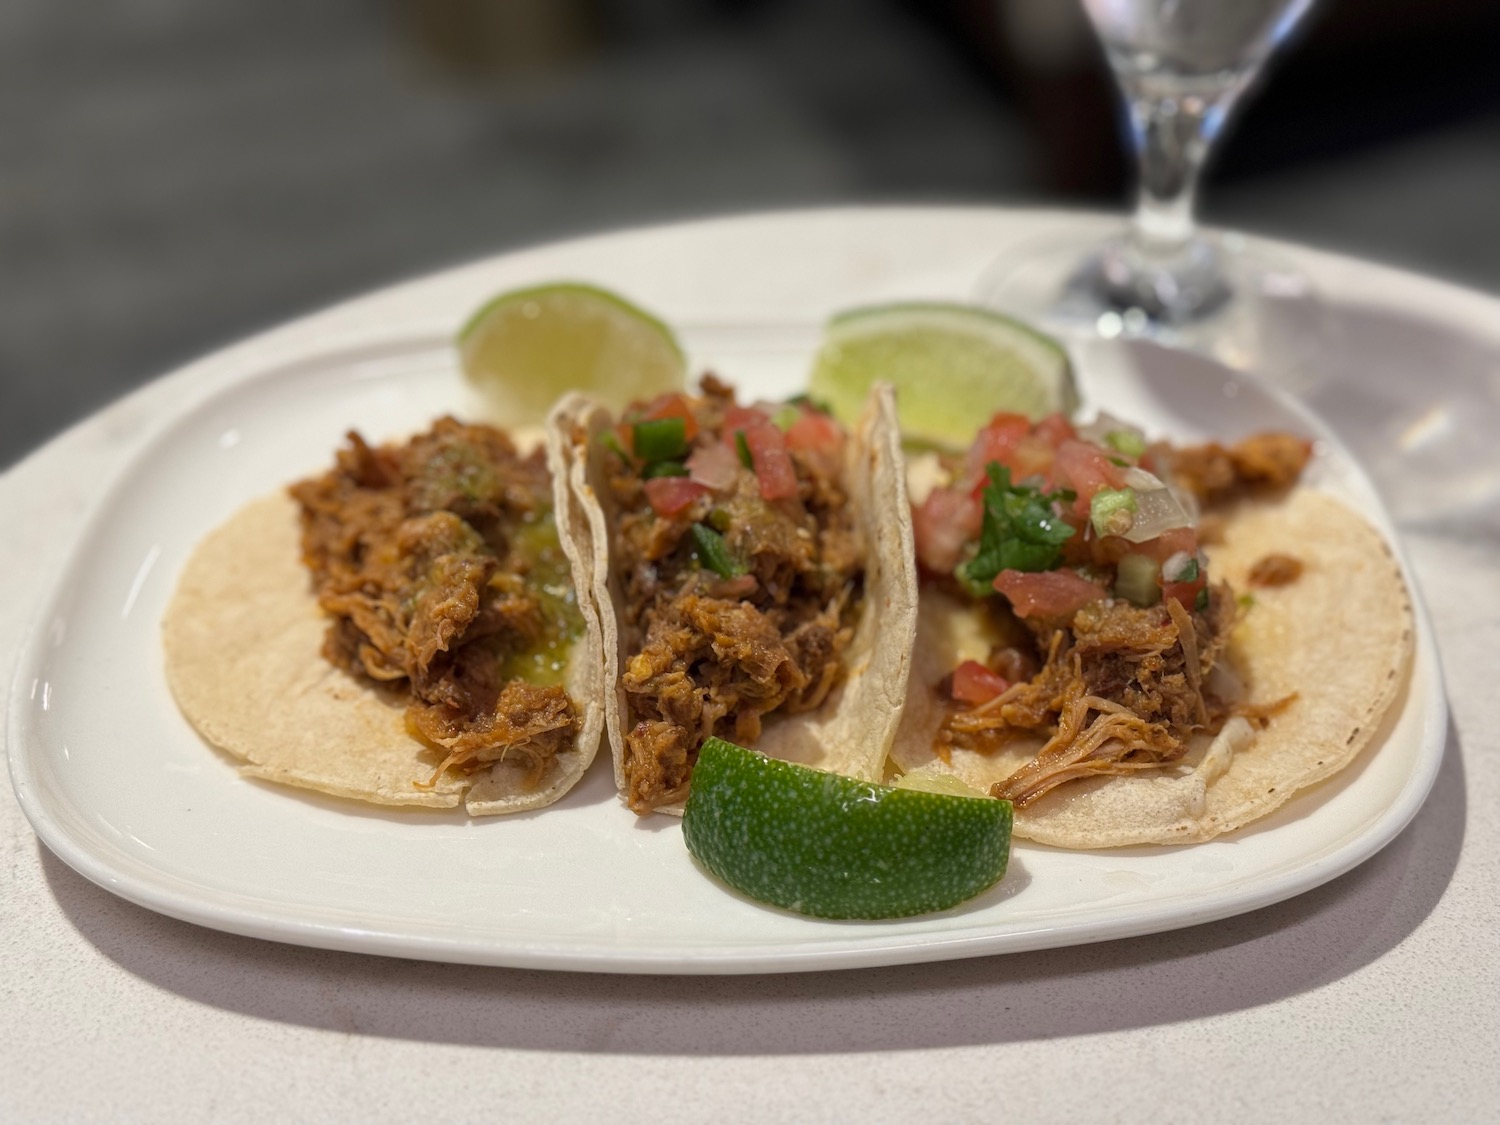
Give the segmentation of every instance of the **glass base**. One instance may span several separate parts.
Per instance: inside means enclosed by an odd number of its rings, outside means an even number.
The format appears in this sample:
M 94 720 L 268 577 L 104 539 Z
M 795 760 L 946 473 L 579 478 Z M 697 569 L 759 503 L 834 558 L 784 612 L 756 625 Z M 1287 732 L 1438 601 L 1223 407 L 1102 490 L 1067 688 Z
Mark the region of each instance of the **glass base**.
M 1305 392 L 1318 378 L 1322 358 L 1328 354 L 1328 316 L 1313 284 L 1291 262 L 1281 261 L 1238 235 L 1205 235 L 1194 251 L 1193 270 L 1171 276 L 1146 277 L 1127 271 L 1122 228 L 1112 239 L 1086 233 L 1058 233 L 1016 245 L 982 275 L 975 291 L 976 302 L 1034 324 L 1063 339 L 1136 338 L 1202 354 L 1241 371 L 1252 371 L 1288 390 Z

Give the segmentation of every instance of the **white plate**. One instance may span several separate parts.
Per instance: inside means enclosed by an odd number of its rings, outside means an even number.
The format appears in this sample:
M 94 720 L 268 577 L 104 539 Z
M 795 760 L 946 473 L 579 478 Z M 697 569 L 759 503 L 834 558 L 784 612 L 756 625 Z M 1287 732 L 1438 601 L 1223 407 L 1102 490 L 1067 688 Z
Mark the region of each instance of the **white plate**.
M 1401 712 L 1381 743 L 1342 774 L 1245 831 L 1200 846 L 1073 853 L 1018 843 L 1009 873 L 998 887 L 952 912 L 892 924 L 813 921 L 744 901 L 697 871 L 684 849 L 676 818 L 637 819 L 615 799 L 605 751 L 585 781 L 560 803 L 536 813 L 473 822 L 459 812 L 386 811 L 241 779 L 227 759 L 202 743 L 176 710 L 163 680 L 158 623 L 177 574 L 196 541 L 241 502 L 323 466 L 350 426 L 378 439 L 399 436 L 467 403 L 444 340 L 408 337 L 382 340 L 245 373 L 170 420 L 98 506 L 22 656 L 9 707 L 10 767 L 20 803 L 45 844 L 90 880 L 153 910 L 218 929 L 306 945 L 458 962 L 595 971 L 712 973 L 805 970 L 944 959 L 1104 940 L 1196 924 L 1263 906 L 1312 888 L 1366 859 L 1398 833 L 1419 807 L 1435 776 L 1445 741 L 1445 706 L 1430 627 L 1420 607 L 1415 671 Z M 1146 348 L 1102 345 L 1080 357 L 1087 396 L 1157 431 L 1185 438 L 1287 426 L 1324 436 L 1311 478 L 1390 528 L 1365 477 L 1316 421 L 1255 383 L 1193 359 Z M 680 328 L 693 358 L 757 393 L 779 395 L 798 389 L 818 331 L 809 325 L 726 326 Z

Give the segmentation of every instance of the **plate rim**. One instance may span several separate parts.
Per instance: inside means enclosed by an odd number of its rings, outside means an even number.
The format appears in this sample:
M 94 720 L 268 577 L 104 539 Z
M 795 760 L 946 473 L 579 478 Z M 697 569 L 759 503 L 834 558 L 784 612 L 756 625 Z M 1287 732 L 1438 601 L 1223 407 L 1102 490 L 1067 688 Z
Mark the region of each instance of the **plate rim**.
M 133 483 L 164 439 L 229 392 L 295 365 L 329 363 L 382 349 L 430 347 L 447 341 L 408 323 L 343 334 L 322 348 L 308 342 L 283 354 L 270 353 L 241 372 L 216 370 L 212 361 L 236 349 L 231 348 L 200 361 L 192 393 L 157 419 L 89 507 L 57 573 L 25 631 L 9 689 L 6 728 L 8 770 L 22 811 L 42 842 L 68 866 L 102 888 L 157 913 L 230 933 L 317 948 L 469 964 L 572 971 L 693 975 L 828 970 L 954 959 L 1107 941 L 1193 926 L 1252 911 L 1309 891 L 1363 863 L 1396 837 L 1416 813 L 1434 784 L 1446 751 L 1448 713 L 1435 634 L 1403 544 L 1363 470 L 1317 415 L 1298 401 L 1270 387 L 1271 392 L 1333 442 L 1368 491 L 1412 593 L 1415 630 L 1414 662 L 1404 706 L 1424 707 L 1420 752 L 1397 797 L 1362 832 L 1278 877 L 1267 879 L 1250 896 L 1223 886 L 1166 909 L 1146 910 L 1139 904 L 1096 908 L 1092 917 L 1019 932 L 893 936 L 872 942 L 851 941 L 854 935 L 878 932 L 883 923 L 857 923 L 837 934 L 818 934 L 787 947 L 756 945 L 754 953 L 734 947 L 709 950 L 623 953 L 587 943 L 562 947 L 522 942 L 498 950 L 477 940 L 338 925 L 212 901 L 181 891 L 164 871 L 155 882 L 113 865 L 75 837 L 48 807 L 35 778 L 30 743 L 30 682 L 42 657 L 43 631 L 77 579 L 85 545 L 101 530 L 101 513 Z

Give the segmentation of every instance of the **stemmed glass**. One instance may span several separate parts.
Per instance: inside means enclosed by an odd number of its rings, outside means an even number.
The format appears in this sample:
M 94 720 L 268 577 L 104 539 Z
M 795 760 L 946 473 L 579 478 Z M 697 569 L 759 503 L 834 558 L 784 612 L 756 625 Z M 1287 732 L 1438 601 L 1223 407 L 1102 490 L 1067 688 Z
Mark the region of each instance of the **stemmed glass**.
M 1313 0 L 1082 0 L 1127 105 L 1138 174 L 1136 207 L 1124 231 L 1099 245 L 1096 234 L 1068 236 L 1017 247 L 980 279 L 978 299 L 1067 335 L 1137 336 L 1198 350 L 1239 368 L 1291 359 L 1319 335 L 1321 315 L 1312 287 L 1293 266 L 1270 260 L 1243 238 L 1209 236 L 1194 224 L 1194 202 L 1201 169 L 1236 103 L 1251 85 L 1269 55 L 1304 15 Z

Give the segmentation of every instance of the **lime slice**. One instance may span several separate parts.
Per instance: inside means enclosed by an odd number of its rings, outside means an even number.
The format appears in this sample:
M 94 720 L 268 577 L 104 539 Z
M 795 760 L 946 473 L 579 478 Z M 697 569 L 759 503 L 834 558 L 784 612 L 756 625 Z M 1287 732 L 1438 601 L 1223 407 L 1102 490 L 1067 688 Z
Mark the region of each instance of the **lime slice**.
M 457 339 L 464 375 L 489 401 L 498 421 L 511 426 L 539 423 L 562 393 L 571 389 L 588 392 L 616 411 L 633 401 L 684 387 L 685 359 L 669 327 L 616 294 L 584 284 L 558 283 L 509 292 L 491 299 L 470 318 Z
M 840 776 L 772 758 L 712 738 L 705 743 L 695 765 L 682 828 L 689 852 L 712 874 L 749 897 L 804 914 L 829 918 L 894 918 L 947 909 L 996 884 L 1007 868 L 1013 807 L 1006 801 L 893 788 Z
M 967 447 L 979 426 L 998 410 L 1021 413 L 1037 419 L 1058 411 L 1071 412 L 1079 402 L 1067 353 L 1058 342 L 1017 321 L 991 311 L 959 304 L 905 303 L 850 310 L 831 318 L 810 378 L 809 393 L 826 402 L 846 424 L 856 418 L 871 384 L 880 379 L 896 386 L 903 437 L 910 442 L 943 447 Z

